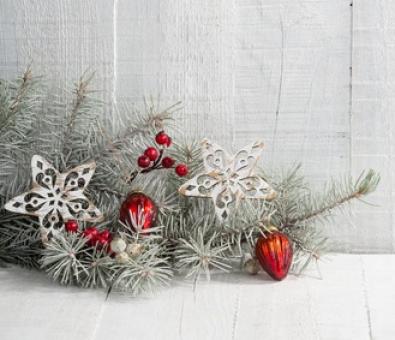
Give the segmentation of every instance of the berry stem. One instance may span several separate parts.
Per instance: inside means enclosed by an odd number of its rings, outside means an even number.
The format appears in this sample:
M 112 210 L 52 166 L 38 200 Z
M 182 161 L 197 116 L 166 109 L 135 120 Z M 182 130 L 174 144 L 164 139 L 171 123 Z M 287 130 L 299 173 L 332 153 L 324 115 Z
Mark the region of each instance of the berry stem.
M 145 174 L 143 173 L 148 173 L 154 170 L 157 170 L 164 169 L 164 167 L 160 166 L 160 163 L 163 157 L 164 151 L 163 147 L 162 149 L 160 149 L 158 158 L 155 161 L 152 165 L 152 166 L 149 167 L 139 171 L 137 170 L 131 173 L 130 178 L 130 182 L 132 182 L 137 176 L 140 173 Z

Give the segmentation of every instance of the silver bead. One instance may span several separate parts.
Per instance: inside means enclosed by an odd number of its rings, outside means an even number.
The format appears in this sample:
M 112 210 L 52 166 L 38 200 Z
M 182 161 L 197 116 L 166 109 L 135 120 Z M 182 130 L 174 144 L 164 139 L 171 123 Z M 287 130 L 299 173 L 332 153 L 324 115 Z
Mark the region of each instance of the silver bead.
M 126 243 L 123 239 L 119 238 L 115 238 L 112 242 L 111 240 L 111 245 L 110 243 L 111 249 L 112 251 L 118 254 L 119 253 L 124 252 L 126 248 Z
M 116 261 L 119 263 L 124 264 L 128 262 L 129 258 L 128 254 L 125 252 L 122 252 L 118 253 L 115 257 Z
M 250 258 L 244 264 L 244 270 L 251 275 L 255 275 L 258 274 L 259 270 L 259 265 L 256 259 Z
M 141 244 L 135 243 L 134 243 L 127 245 L 126 250 L 126 251 L 130 256 L 135 257 L 139 256 L 143 251 L 144 246 Z

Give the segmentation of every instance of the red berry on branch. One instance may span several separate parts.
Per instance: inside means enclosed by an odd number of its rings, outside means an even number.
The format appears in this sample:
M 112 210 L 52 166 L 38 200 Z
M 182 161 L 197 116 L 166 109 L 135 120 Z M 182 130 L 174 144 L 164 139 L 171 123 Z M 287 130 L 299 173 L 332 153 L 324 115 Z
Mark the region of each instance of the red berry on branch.
M 141 155 L 138 159 L 138 164 L 141 168 L 145 168 L 149 167 L 151 161 L 150 158 L 145 155 Z
M 165 157 L 163 158 L 161 163 L 164 168 L 170 168 L 174 165 L 175 161 L 170 157 Z
M 184 164 L 180 164 L 176 166 L 175 171 L 176 172 L 178 176 L 182 177 L 187 175 L 188 173 L 188 169 L 186 165 Z
M 172 143 L 172 141 L 171 137 L 168 137 L 168 140 L 166 144 L 167 147 L 170 147 Z
M 82 234 L 83 234 L 84 237 L 88 239 L 88 243 L 91 245 L 94 245 L 97 240 L 97 238 L 99 234 L 97 229 L 95 228 L 97 227 L 89 227 L 85 229 Z
M 108 242 L 112 240 L 112 236 L 109 230 L 105 229 L 107 230 L 105 230 L 100 233 L 100 237 L 108 241 Z
M 78 226 L 79 228 L 78 222 L 75 220 L 69 220 L 65 222 L 65 227 L 66 231 L 70 233 L 74 233 L 78 231 Z
M 107 229 L 103 230 L 100 234 L 102 236 L 108 239 L 109 238 L 111 237 L 111 234 L 109 230 Z
M 167 145 L 169 142 L 170 137 L 164 132 L 162 131 L 158 133 L 155 138 L 156 142 L 160 145 Z
M 145 150 L 144 155 L 148 157 L 151 161 L 155 161 L 158 158 L 159 154 L 158 150 L 157 149 L 153 147 L 150 147 Z
M 109 241 L 109 239 L 107 238 L 101 234 L 100 234 L 95 241 L 96 244 L 98 244 L 98 246 L 103 247 L 107 245 L 108 245 Z

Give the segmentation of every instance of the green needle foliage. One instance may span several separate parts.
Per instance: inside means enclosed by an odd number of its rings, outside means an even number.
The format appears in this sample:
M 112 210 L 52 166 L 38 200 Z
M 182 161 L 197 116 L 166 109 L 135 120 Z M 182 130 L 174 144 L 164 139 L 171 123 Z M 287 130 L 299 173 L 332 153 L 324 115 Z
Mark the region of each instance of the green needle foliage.
M 42 269 L 52 278 L 62 284 L 71 284 L 89 288 L 100 287 L 109 291 L 118 290 L 137 294 L 151 291 L 154 287 L 168 285 L 174 274 L 182 274 L 196 281 L 203 273 L 208 279 L 213 270 L 229 272 L 240 267 L 247 256 L 254 256 L 256 240 L 276 229 L 288 235 L 294 247 L 293 272 L 301 272 L 312 260 L 317 261 L 328 248 L 328 242 L 322 232 L 324 221 L 338 211 L 342 211 L 352 200 L 360 200 L 377 188 L 380 176 L 372 170 L 365 172 L 355 181 L 351 178 L 331 181 L 321 193 L 312 193 L 298 166 L 274 175 L 260 174 L 277 190 L 277 196 L 272 202 L 243 200 L 224 224 L 216 219 L 212 201 L 200 198 L 185 198 L 178 195 L 178 188 L 187 179 L 200 172 L 203 166 L 198 142 L 188 140 L 174 144 L 168 154 L 190 168 L 187 178 L 180 178 L 171 171 L 164 169 L 145 174 L 138 174 L 137 159 L 147 147 L 152 145 L 155 135 L 163 129 L 170 130 L 174 124 L 173 115 L 180 107 L 179 103 L 162 110 L 153 100 L 147 101 L 142 112 L 127 104 L 117 107 L 119 118 L 113 124 L 96 114 L 103 104 L 94 98 L 90 85 L 93 75 L 85 73 L 74 87 L 72 103 L 65 103 L 63 98 L 53 98 L 39 78 L 33 76 L 29 68 L 21 78 L 13 82 L 0 80 L 0 260 L 3 264 L 14 263 Z M 62 171 L 91 160 L 97 161 L 97 168 L 86 193 L 104 214 L 106 220 L 96 227 L 110 229 L 114 236 L 120 237 L 140 251 L 122 261 L 113 256 L 107 247 L 92 246 L 82 235 L 63 232 L 42 243 L 39 225 L 35 218 L 8 213 L 3 207 L 6 201 L 28 189 L 31 181 L 30 158 L 38 152 Z M 129 192 L 134 190 L 142 191 L 153 199 L 158 209 L 156 227 L 144 234 L 134 232 L 118 221 L 120 204 Z M 83 228 L 93 225 L 84 224 Z

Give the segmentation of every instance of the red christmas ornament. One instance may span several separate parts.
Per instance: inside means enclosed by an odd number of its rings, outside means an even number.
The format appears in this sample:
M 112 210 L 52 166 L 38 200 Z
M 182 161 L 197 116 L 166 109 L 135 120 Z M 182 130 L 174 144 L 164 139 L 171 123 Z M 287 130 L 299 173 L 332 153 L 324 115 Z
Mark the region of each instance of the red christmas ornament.
M 151 228 L 156 218 L 157 214 L 157 208 L 153 200 L 144 194 L 139 192 L 133 192 L 128 195 L 126 199 L 122 204 L 120 210 L 120 221 L 131 228 L 135 232 L 136 223 L 138 228 L 145 230 Z M 132 222 L 133 219 L 135 223 Z
M 65 222 L 65 230 L 70 233 L 74 233 L 78 231 L 79 226 L 77 221 L 75 220 L 69 220 Z
M 141 155 L 138 159 L 138 164 L 141 168 L 145 168 L 149 167 L 149 166 L 151 162 L 150 158 L 145 155 Z
M 170 168 L 174 165 L 175 161 L 170 157 L 164 157 L 161 162 L 163 167 L 166 168 Z
M 150 147 L 145 150 L 144 155 L 148 157 L 151 161 L 155 161 L 158 158 L 159 154 L 158 150 L 157 149 L 153 147 Z
M 293 254 L 292 246 L 288 237 L 284 234 L 280 232 L 273 232 L 266 237 L 261 237 L 257 240 L 256 247 L 256 256 L 263 269 L 274 279 L 280 281 L 286 277 L 292 262 Z
M 170 145 L 171 141 L 170 137 L 164 132 L 162 131 L 157 134 L 155 138 L 156 142 L 160 145 Z M 170 138 L 170 142 L 169 140 Z
M 187 175 L 188 173 L 188 169 L 186 165 L 184 164 L 180 164 L 176 166 L 175 170 L 178 176 L 182 177 Z

